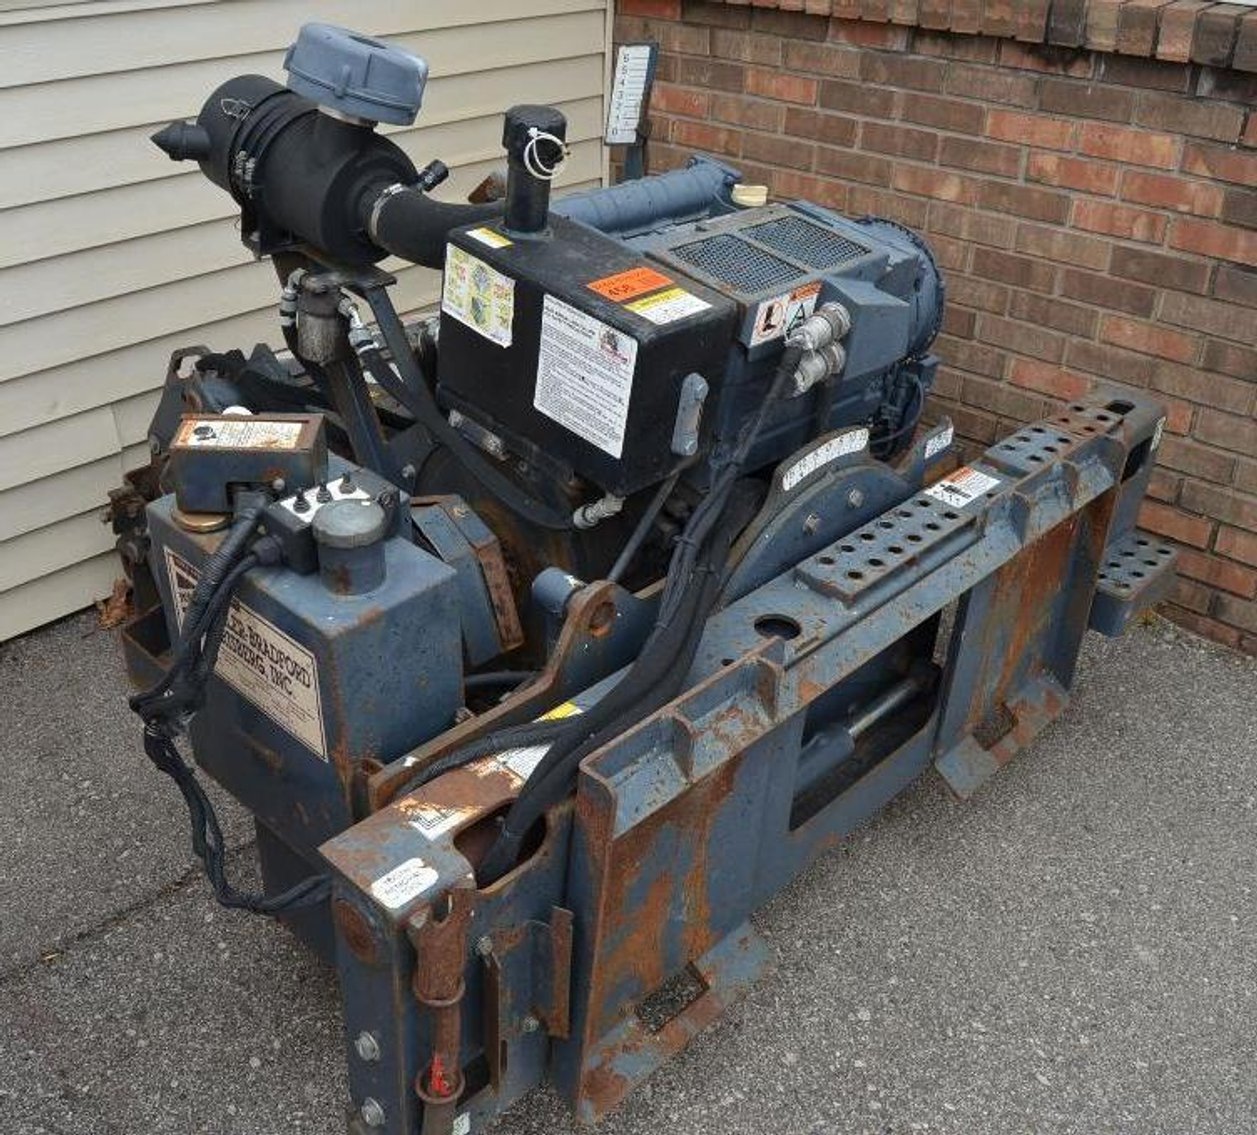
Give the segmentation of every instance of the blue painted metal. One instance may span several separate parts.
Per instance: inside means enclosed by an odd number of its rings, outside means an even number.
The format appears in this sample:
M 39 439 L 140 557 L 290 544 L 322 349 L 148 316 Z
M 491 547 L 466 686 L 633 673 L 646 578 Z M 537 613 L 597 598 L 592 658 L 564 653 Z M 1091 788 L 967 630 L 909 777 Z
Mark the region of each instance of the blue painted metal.
M 707 156 L 693 156 L 683 169 L 625 182 L 616 186 L 565 195 L 552 201 L 551 211 L 587 225 L 607 234 L 624 238 L 635 237 L 671 224 L 709 218 L 736 209 L 730 199 L 730 191 L 741 179 L 741 173 L 721 162 Z
M 338 947 L 349 1032 L 380 1027 L 396 1038 L 379 1067 L 350 1056 L 352 1092 L 384 1102 L 390 1132 L 416 1131 L 418 1111 L 406 1087 L 429 1058 L 424 1009 L 403 993 L 416 958 L 402 947 L 406 925 L 431 916 L 446 888 L 466 889 L 470 912 L 456 964 L 462 967 L 460 1058 L 470 1084 L 457 1109 L 475 1130 L 543 1077 L 552 1080 L 584 1120 L 603 1114 L 752 982 L 763 960 L 744 924 L 750 912 L 933 765 L 961 795 L 969 795 L 1064 709 L 1120 503 L 1153 457 L 1161 412 L 1143 401 L 1124 410 L 1080 405 L 1017 434 L 944 483 L 978 488 L 963 504 L 938 489 L 915 493 L 731 602 L 710 619 L 684 694 L 584 761 L 575 797 L 551 811 L 535 848 L 513 872 L 484 890 L 475 890 L 470 868 L 521 781 L 502 754 L 432 780 L 325 844 L 321 851 L 336 872 L 336 898 L 385 923 L 385 948 L 365 959 L 354 935 L 338 923 Z M 437 872 L 413 903 L 387 913 L 373 896 L 383 876 L 416 858 Z M 555 1015 L 554 929 L 571 914 L 569 1013 Z M 652 1022 L 650 1007 L 677 981 L 691 989 L 671 1014 Z M 577 699 L 590 705 L 619 679 L 613 673 Z
M 385 576 L 379 587 L 361 594 L 333 594 L 315 574 L 302 575 L 282 568 L 259 568 L 249 573 L 240 586 L 215 675 L 209 682 L 205 707 L 191 722 L 190 735 L 197 762 L 236 797 L 296 856 L 316 861 L 315 847 L 363 815 L 363 792 L 366 774 L 452 724 L 462 700 L 461 671 L 448 660 L 458 656 L 460 635 L 455 572 L 411 543 L 407 537 L 394 536 L 383 541 Z M 149 506 L 150 564 L 160 592 L 171 642 L 178 637 L 179 617 L 174 589 L 176 577 L 186 590 L 223 535 L 187 533 L 174 519 L 174 497 L 164 497 Z M 266 696 L 253 699 L 223 678 L 226 666 L 238 674 L 256 674 Z M 406 666 L 381 666 L 379 660 L 396 656 L 405 645 Z M 287 684 L 292 696 L 274 694 Z

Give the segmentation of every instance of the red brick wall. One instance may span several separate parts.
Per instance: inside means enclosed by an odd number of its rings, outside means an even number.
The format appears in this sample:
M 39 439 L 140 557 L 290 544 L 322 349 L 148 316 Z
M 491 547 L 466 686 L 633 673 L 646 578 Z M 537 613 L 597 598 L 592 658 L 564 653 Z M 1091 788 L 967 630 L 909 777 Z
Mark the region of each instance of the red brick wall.
M 1096 11 L 1110 10 L 1113 42 L 1123 27 L 1139 52 L 1190 59 L 1200 32 L 1174 24 L 1177 12 L 1230 8 L 1240 19 L 1257 19 L 1230 5 L 1174 4 L 1157 19 L 1165 0 L 1088 0 L 1084 3 L 882 3 L 882 20 L 913 10 L 903 24 L 689 0 L 619 0 L 617 38 L 659 40 L 661 57 L 652 105 L 651 169 L 680 165 L 694 149 L 723 155 L 780 198 L 805 197 L 850 214 L 886 214 L 927 234 L 949 278 L 949 313 L 937 350 L 944 360 L 934 399 L 974 450 L 1105 380 L 1146 388 L 1164 398 L 1170 415 L 1142 524 L 1182 545 L 1181 576 L 1166 615 L 1210 637 L 1257 654 L 1257 119 L 1257 76 L 1243 71 L 1017 40 L 1048 38 L 1061 11 L 1076 9 L 1076 43 L 1109 30 Z M 1008 25 L 986 23 L 994 36 L 921 27 L 938 10 L 966 32 L 977 33 L 993 9 L 1009 9 Z M 797 0 L 783 7 L 842 10 L 842 2 Z M 1225 61 L 1238 64 L 1235 14 Z M 1123 10 L 1134 9 L 1142 22 L 1122 24 Z

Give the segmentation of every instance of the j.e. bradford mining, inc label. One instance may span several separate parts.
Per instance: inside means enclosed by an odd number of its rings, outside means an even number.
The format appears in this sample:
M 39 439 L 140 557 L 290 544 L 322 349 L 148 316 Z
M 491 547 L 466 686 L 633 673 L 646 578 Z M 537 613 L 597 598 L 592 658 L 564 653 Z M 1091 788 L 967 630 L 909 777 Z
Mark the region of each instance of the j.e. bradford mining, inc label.
M 215 665 L 215 674 L 265 714 L 324 760 L 328 759 L 320 701 L 318 668 L 314 655 L 267 620 L 236 599 L 232 599 L 226 629 Z M 195 568 L 167 547 L 165 557 L 180 626 L 200 574 Z

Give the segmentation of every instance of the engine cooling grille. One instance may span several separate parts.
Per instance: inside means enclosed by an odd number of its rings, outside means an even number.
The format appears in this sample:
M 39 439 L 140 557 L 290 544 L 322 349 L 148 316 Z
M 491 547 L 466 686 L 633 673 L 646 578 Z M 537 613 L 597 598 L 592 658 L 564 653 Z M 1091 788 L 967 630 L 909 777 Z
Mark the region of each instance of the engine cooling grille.
M 800 274 L 798 267 L 732 234 L 719 234 L 673 248 L 671 252 L 672 256 L 743 292 L 753 293 L 785 284 L 797 278 Z
M 814 268 L 829 268 L 866 256 L 870 249 L 834 231 L 809 222 L 799 217 L 782 217 L 743 230 L 746 235 L 784 255 Z

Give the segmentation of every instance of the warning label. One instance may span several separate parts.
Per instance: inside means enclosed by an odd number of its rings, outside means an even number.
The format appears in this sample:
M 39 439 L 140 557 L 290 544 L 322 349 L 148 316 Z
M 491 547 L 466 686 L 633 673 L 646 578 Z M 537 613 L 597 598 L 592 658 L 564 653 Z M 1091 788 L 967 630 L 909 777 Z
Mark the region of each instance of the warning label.
M 443 282 L 442 311 L 504 348 L 511 346 L 514 303 L 514 280 L 494 269 L 478 258 L 453 244 L 448 244 Z
M 1000 484 L 999 478 L 988 475 L 971 467 L 965 466 L 926 489 L 925 494 L 953 507 L 962 508 L 969 504 Z
M 869 436 L 868 428 L 859 428 L 841 434 L 821 444 L 794 462 L 782 475 L 782 489 L 790 491 L 813 473 L 821 469 L 840 457 L 863 450 L 867 447 Z
M 215 674 L 322 759 L 328 760 L 320 702 L 317 664 L 313 654 L 239 600 L 232 599 L 227 625 L 215 667 Z M 196 569 L 167 547 L 165 557 L 179 622 L 181 623 L 198 579 Z
M 751 346 L 778 339 L 788 334 L 813 313 L 821 287 L 820 282 L 811 282 L 795 289 L 791 292 L 759 303 L 750 341 Z
M 188 419 L 181 424 L 173 444 L 179 446 L 206 448 L 220 447 L 242 449 L 293 449 L 297 447 L 303 423 L 295 421 L 269 421 L 243 416 L 229 419 Z
M 670 278 L 649 267 L 638 267 L 609 276 L 588 283 L 588 288 L 605 297 L 616 302 L 621 302 L 674 283 Z
M 691 293 L 679 287 L 675 287 L 626 304 L 627 309 L 658 325 L 664 325 L 710 308 L 710 304 Z
M 635 339 L 548 294 L 544 296 L 537 378 L 533 407 L 613 457 L 621 458 L 638 346 Z

